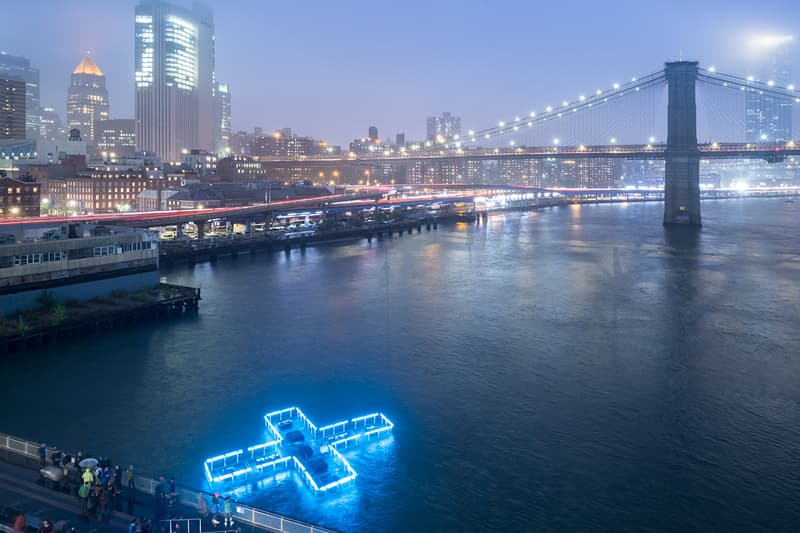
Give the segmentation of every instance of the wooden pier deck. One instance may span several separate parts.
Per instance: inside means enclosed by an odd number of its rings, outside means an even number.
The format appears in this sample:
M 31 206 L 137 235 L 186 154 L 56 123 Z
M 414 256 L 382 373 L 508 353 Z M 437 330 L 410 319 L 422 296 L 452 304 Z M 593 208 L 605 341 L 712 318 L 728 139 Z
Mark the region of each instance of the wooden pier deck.
M 34 310 L 3 318 L 0 328 L 0 353 L 12 352 L 59 342 L 76 336 L 95 333 L 103 330 L 127 326 L 149 320 L 174 317 L 197 313 L 201 297 L 199 288 L 161 283 L 155 288 L 129 294 L 122 293 L 99 298 L 83 303 L 77 303 L 58 306 L 60 310 Z

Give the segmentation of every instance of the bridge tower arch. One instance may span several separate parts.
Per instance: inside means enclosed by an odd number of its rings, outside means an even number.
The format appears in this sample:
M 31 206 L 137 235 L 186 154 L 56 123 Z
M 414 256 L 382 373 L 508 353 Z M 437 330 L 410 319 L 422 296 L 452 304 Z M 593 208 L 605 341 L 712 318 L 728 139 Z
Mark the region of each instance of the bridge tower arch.
M 678 225 L 701 226 L 701 219 L 699 184 L 699 152 L 697 140 L 696 84 L 698 72 L 698 62 L 679 61 L 665 63 L 665 75 L 668 86 L 667 143 L 665 154 L 665 184 L 664 225 Z

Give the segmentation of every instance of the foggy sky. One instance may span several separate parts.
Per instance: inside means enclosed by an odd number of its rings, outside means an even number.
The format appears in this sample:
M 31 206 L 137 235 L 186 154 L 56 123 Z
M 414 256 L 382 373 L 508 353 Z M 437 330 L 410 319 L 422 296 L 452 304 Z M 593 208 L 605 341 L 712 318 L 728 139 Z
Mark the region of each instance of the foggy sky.
M 479 128 L 584 93 L 660 69 L 665 61 L 684 58 L 734 74 L 755 73 L 757 60 L 745 45 L 750 35 L 769 33 L 800 35 L 800 7 L 792 1 L 769 0 L 732 7 L 729 1 L 714 0 L 655 3 L 639 1 L 598 2 L 478 1 L 410 1 L 282 2 L 247 0 L 205 0 L 215 14 L 217 79 L 231 85 L 234 130 L 293 128 L 295 132 L 341 144 L 365 135 L 368 125 L 377 125 L 382 139 L 404 131 L 407 139 L 421 139 L 425 133 L 425 116 L 447 111 L 462 117 L 462 129 Z M 64 121 L 69 75 L 88 48 L 106 75 L 112 118 L 134 117 L 134 0 L 30 0 L 26 2 L 2 0 L 0 9 L 6 22 L 0 32 L 0 50 L 28 57 L 41 72 L 41 105 L 55 107 Z

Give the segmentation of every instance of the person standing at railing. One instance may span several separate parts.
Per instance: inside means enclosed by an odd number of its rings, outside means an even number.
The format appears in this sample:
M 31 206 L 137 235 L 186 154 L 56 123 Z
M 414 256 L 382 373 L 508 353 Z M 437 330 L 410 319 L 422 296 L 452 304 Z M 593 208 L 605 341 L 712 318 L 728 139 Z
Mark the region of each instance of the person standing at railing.
M 169 504 L 170 508 L 174 508 L 176 503 L 178 494 L 176 484 L 174 477 L 170 477 L 169 486 Z
M 165 506 L 164 503 L 165 497 L 164 480 L 164 476 L 160 476 L 159 482 L 156 485 L 154 491 L 154 501 L 156 509 L 156 523 L 163 518 Z
M 107 485 L 106 492 L 106 504 L 104 508 L 103 520 L 107 522 L 110 521 L 111 514 L 114 510 L 117 503 L 117 497 L 116 492 L 111 481 L 109 481 Z
M 108 500 L 107 492 L 104 485 L 100 483 L 95 487 L 95 492 L 97 500 L 96 509 L 96 513 L 98 518 L 102 520 L 105 518 L 106 508 Z
M 97 487 L 93 487 L 89 486 L 88 509 L 88 515 L 91 517 L 96 517 L 97 513 L 98 500 L 98 496 Z
M 220 495 L 219 492 L 215 492 L 213 497 L 211 501 L 212 521 L 212 525 L 216 527 L 219 523 L 218 519 L 220 502 L 219 499 Z
M 100 485 L 104 485 L 108 482 L 110 478 L 110 474 L 108 466 L 98 468 L 97 472 L 98 478 L 98 482 Z
M 25 529 L 27 525 L 25 511 L 21 511 L 19 515 L 18 514 L 13 523 L 13 529 L 14 533 L 22 533 Z
M 47 447 L 46 443 L 42 443 L 41 447 L 39 449 L 40 463 L 40 467 L 44 467 L 46 465 L 47 455 Z
M 80 499 L 81 511 L 80 518 L 88 518 L 89 511 L 88 502 L 90 493 L 90 489 L 88 483 L 83 483 L 78 490 L 78 495 Z
M 119 464 L 115 464 L 113 472 L 113 481 L 112 483 L 113 487 L 115 507 L 114 510 L 121 511 L 122 482 L 122 477 L 123 473 Z
M 134 469 L 133 465 L 129 465 L 126 471 L 126 476 L 128 489 L 131 490 L 135 490 Z
M 224 507 L 225 519 L 224 525 L 227 529 L 227 527 L 232 527 L 233 525 L 232 515 L 233 511 L 233 503 L 229 496 L 225 497 Z
M 94 483 L 94 476 L 90 469 L 91 468 L 85 468 L 84 472 L 82 476 L 82 480 L 84 484 L 90 484 L 90 485 Z

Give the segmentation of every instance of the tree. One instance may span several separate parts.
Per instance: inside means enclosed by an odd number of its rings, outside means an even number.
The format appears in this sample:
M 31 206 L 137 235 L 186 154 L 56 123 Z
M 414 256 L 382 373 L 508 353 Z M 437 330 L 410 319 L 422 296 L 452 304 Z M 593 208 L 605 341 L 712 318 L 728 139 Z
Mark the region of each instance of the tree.
M 53 310 L 58 304 L 55 298 L 51 292 L 47 291 L 42 291 L 36 300 L 42 309 L 49 311 Z

